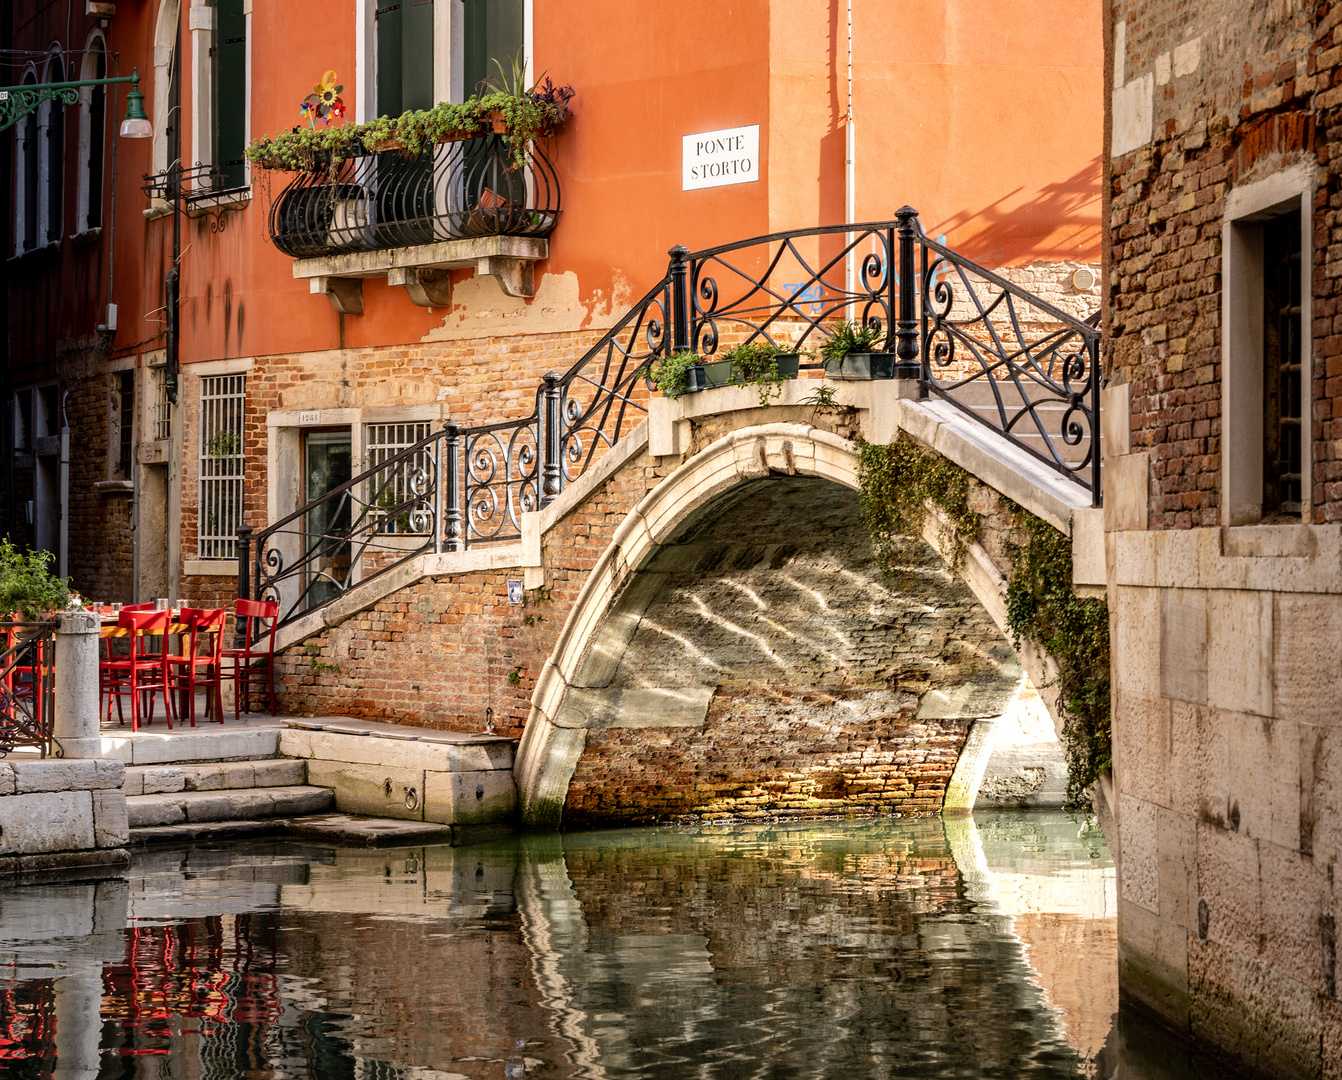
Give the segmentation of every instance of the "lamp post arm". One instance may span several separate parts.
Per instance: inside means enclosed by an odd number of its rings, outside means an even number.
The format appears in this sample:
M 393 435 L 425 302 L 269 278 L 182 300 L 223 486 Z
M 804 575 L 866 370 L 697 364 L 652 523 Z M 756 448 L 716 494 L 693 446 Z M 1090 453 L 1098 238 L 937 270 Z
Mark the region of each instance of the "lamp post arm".
M 28 84 L 20 86 L 0 87 L 0 132 L 7 130 L 25 116 L 34 112 L 46 101 L 59 101 L 66 105 L 75 105 L 79 103 L 79 90 L 84 87 L 131 83 L 134 90 L 138 88 L 139 77 L 137 72 L 129 76 L 67 82 Z

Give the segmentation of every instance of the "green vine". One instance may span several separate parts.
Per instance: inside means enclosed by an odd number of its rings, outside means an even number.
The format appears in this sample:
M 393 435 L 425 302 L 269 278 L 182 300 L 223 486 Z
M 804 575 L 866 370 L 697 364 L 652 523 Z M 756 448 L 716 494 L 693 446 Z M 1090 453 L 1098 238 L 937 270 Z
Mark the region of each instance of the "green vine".
M 942 556 L 957 572 L 962 569 L 968 546 L 979 539 L 980 517 L 969 507 L 969 477 L 966 471 L 903 436 L 888 446 L 863 443 L 859 448 L 860 498 L 862 517 L 884 571 L 892 574 L 899 536 L 921 536 L 931 506 L 935 506 L 947 519 L 951 527 L 940 529 L 939 544 Z
M 560 129 L 571 114 L 567 104 L 573 95 L 570 87 L 554 88 L 547 79 L 545 85 L 520 93 L 498 90 L 457 103 L 441 103 L 430 109 L 409 111 L 398 117 L 383 116 L 366 123 L 320 128 L 296 127 L 290 131 L 256 138 L 247 146 L 246 157 L 260 169 L 297 172 L 335 171 L 346 157 L 373 152 L 389 142 L 408 155 L 419 156 L 430 145 L 491 130 L 496 117 L 504 123 L 513 168 L 522 168 L 530 162 L 529 144 Z
M 1009 543 L 1012 565 L 1007 594 L 1007 623 L 1016 650 L 1026 638 L 1050 655 L 1060 668 L 1056 683 L 1063 716 L 1063 742 L 1069 769 L 1067 801 L 1073 807 L 1084 805 L 1088 788 L 1112 765 L 1110 701 L 1110 651 L 1107 602 L 1102 599 L 1077 597 L 1072 584 L 1072 543 L 1069 537 L 1008 499 L 1003 502 L 1022 540 Z M 963 469 L 903 436 L 890 446 L 863 444 L 859 447 L 859 474 L 862 517 L 885 575 L 895 576 L 900 537 L 921 535 L 927 515 L 935 506 L 951 525 L 940 534 L 941 554 L 956 571 L 962 569 L 967 548 L 980 537 L 981 518 L 969 505 L 970 477 Z
M 1110 693 L 1110 645 L 1107 601 L 1076 596 L 1072 583 L 1072 539 L 1010 501 L 1008 505 L 1026 539 L 1011 546 L 1013 567 L 1007 594 L 1008 624 L 1017 650 L 1023 638 L 1035 642 L 1057 662 L 1059 699 L 1064 715 L 1063 741 L 1069 767 L 1068 804 L 1074 807 L 1087 803 L 1086 792 L 1112 764 Z

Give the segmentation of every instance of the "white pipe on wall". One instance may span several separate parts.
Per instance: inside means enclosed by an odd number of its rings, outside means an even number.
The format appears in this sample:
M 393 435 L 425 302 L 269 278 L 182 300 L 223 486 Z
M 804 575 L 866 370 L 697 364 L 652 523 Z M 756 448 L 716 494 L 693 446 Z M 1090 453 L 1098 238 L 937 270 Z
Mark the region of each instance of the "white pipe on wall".
M 856 221 L 855 172 L 856 141 L 852 91 L 853 74 L 852 0 L 847 0 L 847 79 L 845 133 L 845 225 L 851 225 Z M 846 235 L 846 242 L 849 247 L 845 262 L 845 288 L 850 295 L 856 291 L 856 270 L 855 253 L 851 248 L 854 242 L 854 233 L 850 230 Z

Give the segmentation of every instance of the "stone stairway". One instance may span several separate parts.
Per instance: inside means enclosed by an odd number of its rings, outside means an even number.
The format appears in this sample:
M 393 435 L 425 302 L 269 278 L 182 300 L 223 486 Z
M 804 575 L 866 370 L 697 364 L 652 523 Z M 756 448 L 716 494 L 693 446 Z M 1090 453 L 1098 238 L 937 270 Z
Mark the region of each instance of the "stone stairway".
M 287 824 L 286 819 L 329 812 L 335 804 L 331 789 L 306 784 L 306 763 L 300 760 L 277 758 L 256 760 L 180 763 L 132 766 L 126 768 L 125 789 L 131 845 L 248 835 L 276 830 Z
M 448 844 L 459 842 L 449 825 L 430 821 L 410 821 L 335 812 L 337 795 L 332 787 L 308 784 L 308 761 L 279 754 L 280 722 L 271 717 L 259 724 L 139 732 L 103 731 L 104 755 L 125 761 L 124 789 L 130 846 L 185 844 L 278 834 L 336 843 L 375 846 L 410 844 Z

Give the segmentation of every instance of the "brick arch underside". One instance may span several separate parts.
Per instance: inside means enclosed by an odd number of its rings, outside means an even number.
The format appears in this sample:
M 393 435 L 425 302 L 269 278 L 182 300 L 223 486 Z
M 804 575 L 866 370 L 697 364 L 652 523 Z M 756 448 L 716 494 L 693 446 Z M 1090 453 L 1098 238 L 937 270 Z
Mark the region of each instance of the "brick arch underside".
M 903 567 L 893 581 L 882 580 L 859 522 L 857 450 L 849 440 L 806 424 L 766 424 L 729 433 L 696 452 L 630 511 L 591 571 L 537 680 L 515 767 L 523 823 L 544 828 L 583 821 L 632 822 L 691 816 L 763 816 L 902 809 L 935 812 L 974 716 L 998 716 L 1019 684 L 1019 659 L 1037 683 L 1046 673 L 1029 650 L 1017 658 L 1002 638 L 1005 583 L 980 545 L 970 545 L 964 571 L 953 575 L 926 541 L 938 539 L 935 524 L 902 547 Z
M 1021 683 L 1021 666 L 987 611 L 923 538 L 901 541 L 893 580 L 883 576 L 860 518 L 857 491 L 823 478 L 781 475 L 748 480 L 709 502 L 658 549 L 633 578 L 614 609 L 620 645 L 607 638 L 604 685 L 569 688 L 560 722 L 584 726 L 587 738 L 567 789 L 562 820 L 575 824 L 877 812 L 938 812 L 972 720 L 1001 714 Z

